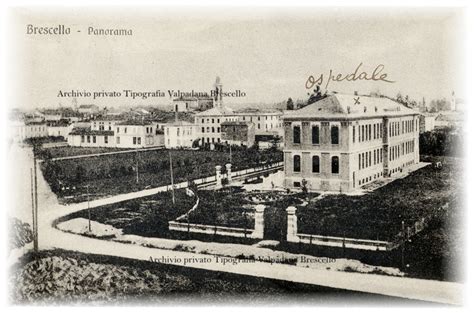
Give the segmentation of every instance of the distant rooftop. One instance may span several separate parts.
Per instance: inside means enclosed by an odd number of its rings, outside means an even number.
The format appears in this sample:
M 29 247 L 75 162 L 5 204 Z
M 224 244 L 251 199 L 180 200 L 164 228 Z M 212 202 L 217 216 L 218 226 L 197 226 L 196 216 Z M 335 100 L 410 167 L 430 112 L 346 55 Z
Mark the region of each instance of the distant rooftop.
M 229 115 L 233 115 L 235 114 L 234 110 L 231 109 L 227 107 L 223 107 L 219 108 L 220 107 L 215 107 L 213 108 L 196 114 L 196 116 L 218 116 Z
M 117 123 L 116 125 L 120 125 L 129 126 L 127 125 L 135 126 L 139 126 L 152 125 L 152 122 L 147 120 L 125 120 L 127 121 L 122 121 Z
M 112 136 L 114 135 L 114 131 L 104 130 L 92 130 L 89 128 L 75 128 L 68 134 L 73 135 L 94 135 L 101 136 L 99 135 L 106 136 Z

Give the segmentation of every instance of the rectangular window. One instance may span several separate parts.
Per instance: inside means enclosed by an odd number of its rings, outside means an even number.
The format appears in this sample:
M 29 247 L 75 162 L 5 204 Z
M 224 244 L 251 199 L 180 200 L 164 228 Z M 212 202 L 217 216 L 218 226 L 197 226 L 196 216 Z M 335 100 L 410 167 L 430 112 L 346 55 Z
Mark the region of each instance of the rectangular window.
M 138 145 L 141 145 L 141 137 L 138 137 L 137 140 Z
M 301 157 L 299 155 L 295 155 L 293 158 L 293 171 L 296 172 L 300 172 L 301 170 Z
M 104 143 L 107 144 L 108 144 L 108 136 L 104 136 Z
M 361 127 L 359 124 L 358 129 L 358 141 L 361 142 Z
M 85 136 L 83 135 L 81 135 L 81 143 L 84 143 L 85 140 Z
M 352 135 L 353 139 L 353 143 L 355 143 L 356 137 L 356 129 L 354 125 L 352 129 L 353 133 Z
M 359 152 L 358 156 L 359 166 L 359 170 L 361 170 L 361 155 Z
M 116 143 L 119 144 L 120 144 L 120 137 L 116 137 Z
M 319 144 L 320 142 L 319 130 L 319 126 L 315 125 L 313 126 L 312 127 L 312 144 Z
M 93 143 L 96 143 L 96 136 L 93 136 L 92 139 L 93 139 Z
M 339 128 L 336 126 L 332 126 L 331 129 L 331 144 L 336 145 L 334 144 L 339 144 Z
M 89 134 L 88 136 L 87 134 L 87 143 L 90 143 L 90 139 L 91 139 Z
M 320 171 L 320 161 L 319 156 L 313 156 L 312 159 L 312 172 L 315 173 L 319 173 Z
M 133 137 L 133 143 L 135 146 L 136 142 L 136 137 Z
M 293 129 L 293 143 L 296 144 L 300 144 L 301 142 L 301 130 L 300 126 L 294 126 Z

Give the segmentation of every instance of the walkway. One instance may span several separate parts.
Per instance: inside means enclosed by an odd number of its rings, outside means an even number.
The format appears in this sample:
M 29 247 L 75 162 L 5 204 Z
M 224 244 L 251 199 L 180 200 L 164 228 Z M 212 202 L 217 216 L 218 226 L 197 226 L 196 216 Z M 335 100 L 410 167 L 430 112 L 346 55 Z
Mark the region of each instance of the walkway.
M 87 253 L 120 257 L 147 261 L 151 259 L 181 259 L 175 265 L 207 270 L 224 272 L 310 284 L 339 289 L 371 293 L 417 300 L 453 304 L 461 304 L 463 291 L 463 284 L 456 283 L 368 274 L 353 273 L 311 269 L 282 264 L 272 264 L 264 262 L 243 263 L 236 259 L 231 259 L 238 264 L 217 262 L 214 256 L 207 254 L 199 254 L 187 252 L 158 249 L 91 238 L 63 232 L 51 226 L 55 220 L 65 215 L 88 208 L 87 202 L 80 203 L 64 206 L 59 203 L 39 171 L 38 184 L 40 210 L 39 223 L 39 249 L 52 249 L 56 248 Z M 90 202 L 91 207 L 99 206 L 154 194 L 154 193 L 167 190 L 171 186 L 164 186 L 158 188 L 119 195 L 104 199 L 95 200 Z M 210 258 L 214 261 L 201 263 L 192 261 L 205 260 Z M 29 184 L 28 179 L 24 182 Z M 188 262 L 184 264 L 185 258 Z

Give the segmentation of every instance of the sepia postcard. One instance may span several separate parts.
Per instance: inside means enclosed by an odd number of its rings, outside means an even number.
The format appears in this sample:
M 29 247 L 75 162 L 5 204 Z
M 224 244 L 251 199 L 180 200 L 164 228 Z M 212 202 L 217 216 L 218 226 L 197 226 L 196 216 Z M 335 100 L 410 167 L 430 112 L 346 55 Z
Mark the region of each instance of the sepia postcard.
M 198 303 L 225 305 L 368 305 L 460 307 L 465 303 L 466 264 L 465 149 L 467 101 L 465 51 L 465 13 L 463 8 L 251 7 L 52 7 L 18 6 L 7 11 L 6 152 L 8 251 L 7 298 L 11 306 L 100 305 L 192 305 Z

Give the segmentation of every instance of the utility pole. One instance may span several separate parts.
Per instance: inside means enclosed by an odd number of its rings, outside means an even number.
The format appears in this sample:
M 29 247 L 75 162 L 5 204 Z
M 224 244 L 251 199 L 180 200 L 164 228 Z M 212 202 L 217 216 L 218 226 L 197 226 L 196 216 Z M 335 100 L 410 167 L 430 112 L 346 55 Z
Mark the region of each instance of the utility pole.
M 173 170 L 171 154 L 171 151 L 169 151 L 170 168 L 171 183 L 172 191 L 172 200 L 174 206 L 175 204 L 175 198 L 174 185 Z
M 136 182 L 138 186 L 139 182 L 139 167 L 138 169 L 139 164 L 138 159 L 139 156 L 138 151 L 138 147 L 136 150 Z
M 405 230 L 404 221 L 402 221 L 402 239 L 401 256 L 402 270 L 404 270 L 405 266 L 404 254 L 405 252 Z
M 35 152 L 36 149 L 33 149 L 34 171 L 34 196 L 35 194 L 34 201 L 34 215 L 33 222 L 34 242 L 34 251 L 38 253 L 38 199 L 37 178 L 37 161 L 36 157 Z
M 34 187 L 34 181 L 33 172 L 33 168 L 30 168 L 30 179 L 31 195 L 32 213 L 32 225 L 33 237 L 33 241 L 35 241 L 35 206 Z
M 89 185 L 86 186 L 87 191 L 87 195 L 88 217 L 88 230 L 90 234 L 91 232 L 91 221 L 90 204 L 89 189 Z

